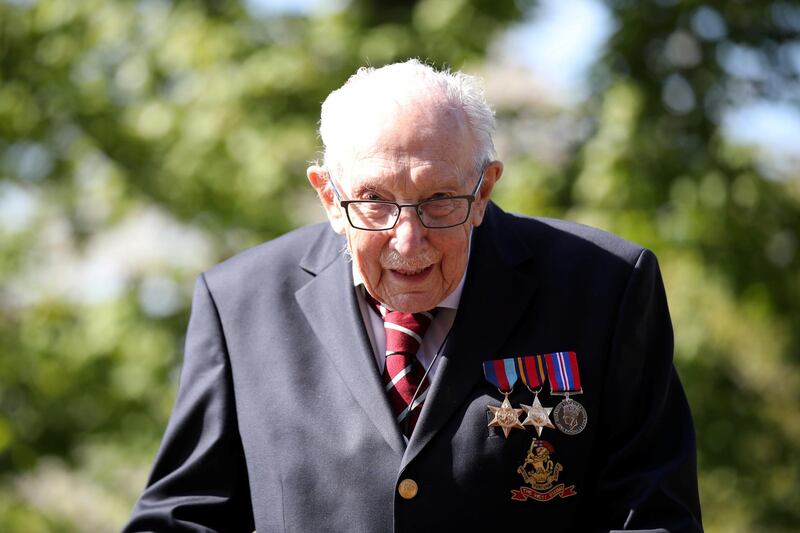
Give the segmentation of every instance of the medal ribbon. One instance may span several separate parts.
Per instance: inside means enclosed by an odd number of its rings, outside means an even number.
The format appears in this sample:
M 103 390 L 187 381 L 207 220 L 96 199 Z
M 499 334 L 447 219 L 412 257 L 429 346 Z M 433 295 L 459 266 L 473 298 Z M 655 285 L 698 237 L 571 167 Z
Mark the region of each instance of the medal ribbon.
M 577 360 L 575 352 L 555 352 L 543 356 L 547 367 L 547 371 L 551 386 L 551 392 L 556 393 L 578 393 L 582 390 L 579 373 Z
M 522 382 L 532 391 L 541 388 L 546 376 L 543 362 L 541 356 L 537 355 L 518 357 L 515 359 L 516 367 Z
M 484 373 L 487 380 L 498 388 L 502 393 L 506 394 L 510 393 L 518 378 L 515 361 L 512 357 L 507 359 L 486 361 L 483 364 Z

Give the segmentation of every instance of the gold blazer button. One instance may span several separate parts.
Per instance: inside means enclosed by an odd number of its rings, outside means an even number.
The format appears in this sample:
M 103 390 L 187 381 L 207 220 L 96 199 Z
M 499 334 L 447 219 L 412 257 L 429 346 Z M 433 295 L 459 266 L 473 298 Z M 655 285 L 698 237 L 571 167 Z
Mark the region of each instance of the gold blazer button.
M 399 483 L 398 488 L 398 492 L 401 497 L 408 500 L 413 499 L 417 494 L 418 490 L 418 486 L 416 482 L 412 479 L 404 479 Z

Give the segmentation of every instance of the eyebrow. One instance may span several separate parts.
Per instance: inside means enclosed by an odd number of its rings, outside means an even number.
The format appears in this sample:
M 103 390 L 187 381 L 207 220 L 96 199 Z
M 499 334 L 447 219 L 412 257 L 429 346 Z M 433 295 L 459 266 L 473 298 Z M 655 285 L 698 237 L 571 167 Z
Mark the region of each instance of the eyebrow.
M 381 192 L 381 188 L 369 182 L 360 184 L 357 188 L 353 189 L 353 196 L 357 196 L 366 192 L 374 192 L 379 193 Z

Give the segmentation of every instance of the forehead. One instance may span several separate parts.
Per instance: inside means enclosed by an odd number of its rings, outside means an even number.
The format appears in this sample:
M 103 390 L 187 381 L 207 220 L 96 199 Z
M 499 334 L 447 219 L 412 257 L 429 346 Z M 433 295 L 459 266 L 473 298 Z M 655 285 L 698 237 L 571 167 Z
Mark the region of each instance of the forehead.
M 473 152 L 474 145 L 462 115 L 449 109 L 413 109 L 382 116 L 380 121 L 373 121 L 369 124 L 361 124 L 359 135 L 355 136 L 342 162 L 343 175 L 352 183 L 374 182 L 378 185 L 388 181 L 410 181 L 416 186 L 428 184 L 432 186 L 439 184 L 459 185 L 470 175 L 475 160 Z
M 397 154 L 375 153 L 358 157 L 354 157 L 344 169 L 344 177 L 351 185 L 370 186 L 396 186 L 406 183 L 415 187 L 445 185 L 459 186 L 469 174 L 467 166 L 454 158 L 422 157 L 409 154 Z

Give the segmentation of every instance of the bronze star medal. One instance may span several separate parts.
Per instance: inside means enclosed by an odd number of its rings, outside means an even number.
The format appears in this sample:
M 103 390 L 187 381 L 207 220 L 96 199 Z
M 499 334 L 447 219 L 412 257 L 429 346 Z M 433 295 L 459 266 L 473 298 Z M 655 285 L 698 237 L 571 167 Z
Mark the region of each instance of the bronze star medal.
M 538 436 L 541 436 L 543 427 L 555 428 L 555 427 L 550 420 L 550 414 L 553 409 L 543 407 L 537 395 L 536 394 L 532 405 L 521 404 L 522 408 L 527 412 L 527 416 L 523 422 L 523 426 L 535 426 Z
M 505 396 L 500 407 L 487 405 L 489 412 L 495 416 L 487 426 L 491 427 L 500 427 L 503 431 L 505 438 L 507 438 L 512 428 L 524 429 L 524 426 L 518 421 L 523 409 L 513 409 L 507 397 L 512 391 L 518 377 L 514 358 L 500 359 L 483 362 L 484 374 L 487 380 L 496 387 L 500 393 Z
M 494 416 L 493 420 L 489 423 L 489 427 L 500 427 L 504 434 L 506 439 L 513 428 L 524 429 L 524 426 L 520 423 L 519 418 L 523 411 L 522 409 L 517 409 L 513 408 L 508 400 L 508 395 L 506 394 L 500 407 L 492 406 L 487 406 L 489 410 Z

